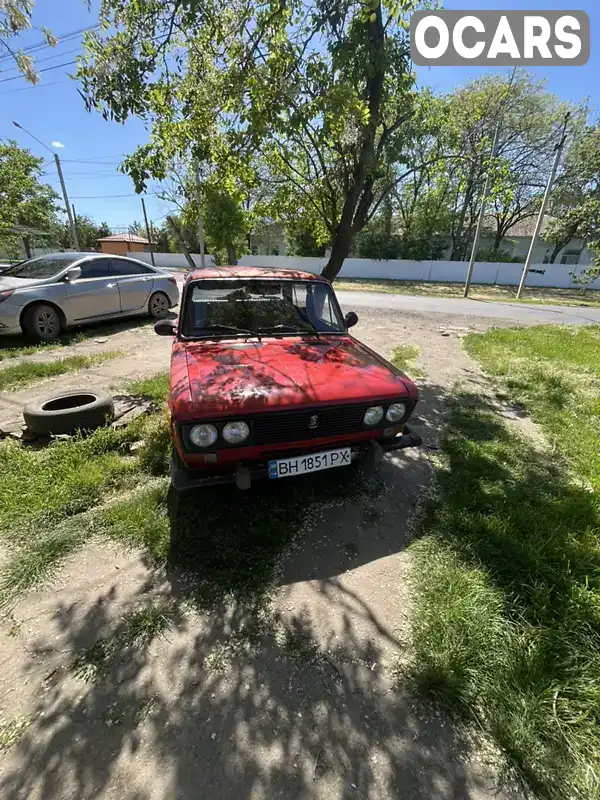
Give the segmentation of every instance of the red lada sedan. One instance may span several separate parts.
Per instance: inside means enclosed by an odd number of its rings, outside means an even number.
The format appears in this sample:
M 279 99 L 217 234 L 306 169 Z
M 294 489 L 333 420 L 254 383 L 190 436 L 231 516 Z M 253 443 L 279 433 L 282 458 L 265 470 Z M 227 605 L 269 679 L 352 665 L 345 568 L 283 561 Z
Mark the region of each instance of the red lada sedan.
M 332 468 L 349 467 L 353 461 L 367 455 L 376 464 L 383 452 L 421 445 L 421 438 L 409 431 L 406 424 L 419 398 L 415 383 L 347 331 L 359 321 L 354 311 L 343 316 L 330 282 L 322 277 L 303 272 L 245 267 L 199 269 L 188 274 L 183 290 L 179 321 L 162 320 L 154 327 L 158 334 L 175 336 L 171 358 L 169 403 L 173 444 L 171 475 L 175 490 L 234 481 L 240 489 L 248 489 L 255 478 L 281 479 Z

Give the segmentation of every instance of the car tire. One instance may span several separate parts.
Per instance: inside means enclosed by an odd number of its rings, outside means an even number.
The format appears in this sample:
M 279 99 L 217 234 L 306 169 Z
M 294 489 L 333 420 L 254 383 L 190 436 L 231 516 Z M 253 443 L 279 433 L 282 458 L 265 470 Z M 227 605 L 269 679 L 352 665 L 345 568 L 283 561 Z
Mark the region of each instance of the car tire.
M 166 294 L 162 292 L 156 292 L 151 295 L 148 304 L 148 313 L 153 319 L 158 320 L 166 318 L 168 315 L 170 307 L 170 301 Z
M 31 340 L 41 342 L 50 342 L 55 340 L 59 337 L 62 327 L 60 315 L 56 308 L 50 305 L 43 303 L 36 303 L 26 308 L 23 316 L 22 325 L 26 337 Z
M 23 411 L 23 416 L 28 429 L 39 436 L 67 434 L 80 430 L 93 430 L 105 424 L 114 414 L 114 404 L 112 396 L 105 392 L 96 390 L 83 389 L 75 391 L 63 392 L 51 396 L 39 402 L 28 404 Z

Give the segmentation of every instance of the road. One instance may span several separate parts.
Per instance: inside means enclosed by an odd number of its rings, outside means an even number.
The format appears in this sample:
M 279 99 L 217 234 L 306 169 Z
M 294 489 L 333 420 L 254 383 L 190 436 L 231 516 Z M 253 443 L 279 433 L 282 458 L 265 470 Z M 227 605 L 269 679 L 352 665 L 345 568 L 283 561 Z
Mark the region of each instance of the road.
M 424 314 L 438 314 L 509 320 L 524 324 L 588 324 L 592 323 L 600 324 L 600 308 L 576 307 L 545 305 L 533 305 L 517 303 L 492 302 L 459 298 L 443 298 L 356 291 L 338 291 L 337 295 L 344 312 L 357 308 L 364 307 L 379 309 L 387 309 Z

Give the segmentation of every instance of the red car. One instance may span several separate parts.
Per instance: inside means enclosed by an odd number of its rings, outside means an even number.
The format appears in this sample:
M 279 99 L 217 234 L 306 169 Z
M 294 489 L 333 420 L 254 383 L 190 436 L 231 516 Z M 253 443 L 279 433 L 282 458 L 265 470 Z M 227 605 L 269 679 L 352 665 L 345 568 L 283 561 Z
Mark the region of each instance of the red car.
M 384 452 L 420 445 L 422 440 L 405 426 L 419 398 L 415 384 L 388 362 L 349 334 L 348 329 L 357 323 L 359 317 L 352 311 L 343 316 L 331 285 L 325 278 L 304 272 L 246 267 L 203 268 L 190 273 L 184 284 L 179 321 L 163 320 L 154 325 L 158 335 L 175 335 L 171 359 L 169 403 L 173 443 L 171 475 L 175 490 L 234 481 L 241 490 L 249 488 L 253 479 L 263 477 L 278 479 L 347 465 L 364 455 L 377 462 Z

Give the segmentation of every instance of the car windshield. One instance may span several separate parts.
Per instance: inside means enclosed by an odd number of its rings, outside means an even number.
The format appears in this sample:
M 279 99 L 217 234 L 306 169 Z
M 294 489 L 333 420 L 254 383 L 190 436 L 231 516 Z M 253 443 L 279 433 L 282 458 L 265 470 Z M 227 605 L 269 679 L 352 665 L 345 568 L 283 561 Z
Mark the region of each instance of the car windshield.
M 82 257 L 80 254 L 65 253 L 58 255 L 41 256 L 19 263 L 8 269 L 3 271 L 2 275 L 9 275 L 16 278 L 33 279 L 46 279 L 52 277 Z
M 323 282 L 298 280 L 256 279 L 206 280 L 191 283 L 187 288 L 182 330 L 184 337 L 195 338 L 220 336 L 227 337 L 252 334 L 285 335 L 332 333 L 345 332 L 345 325 L 335 295 L 329 286 Z

